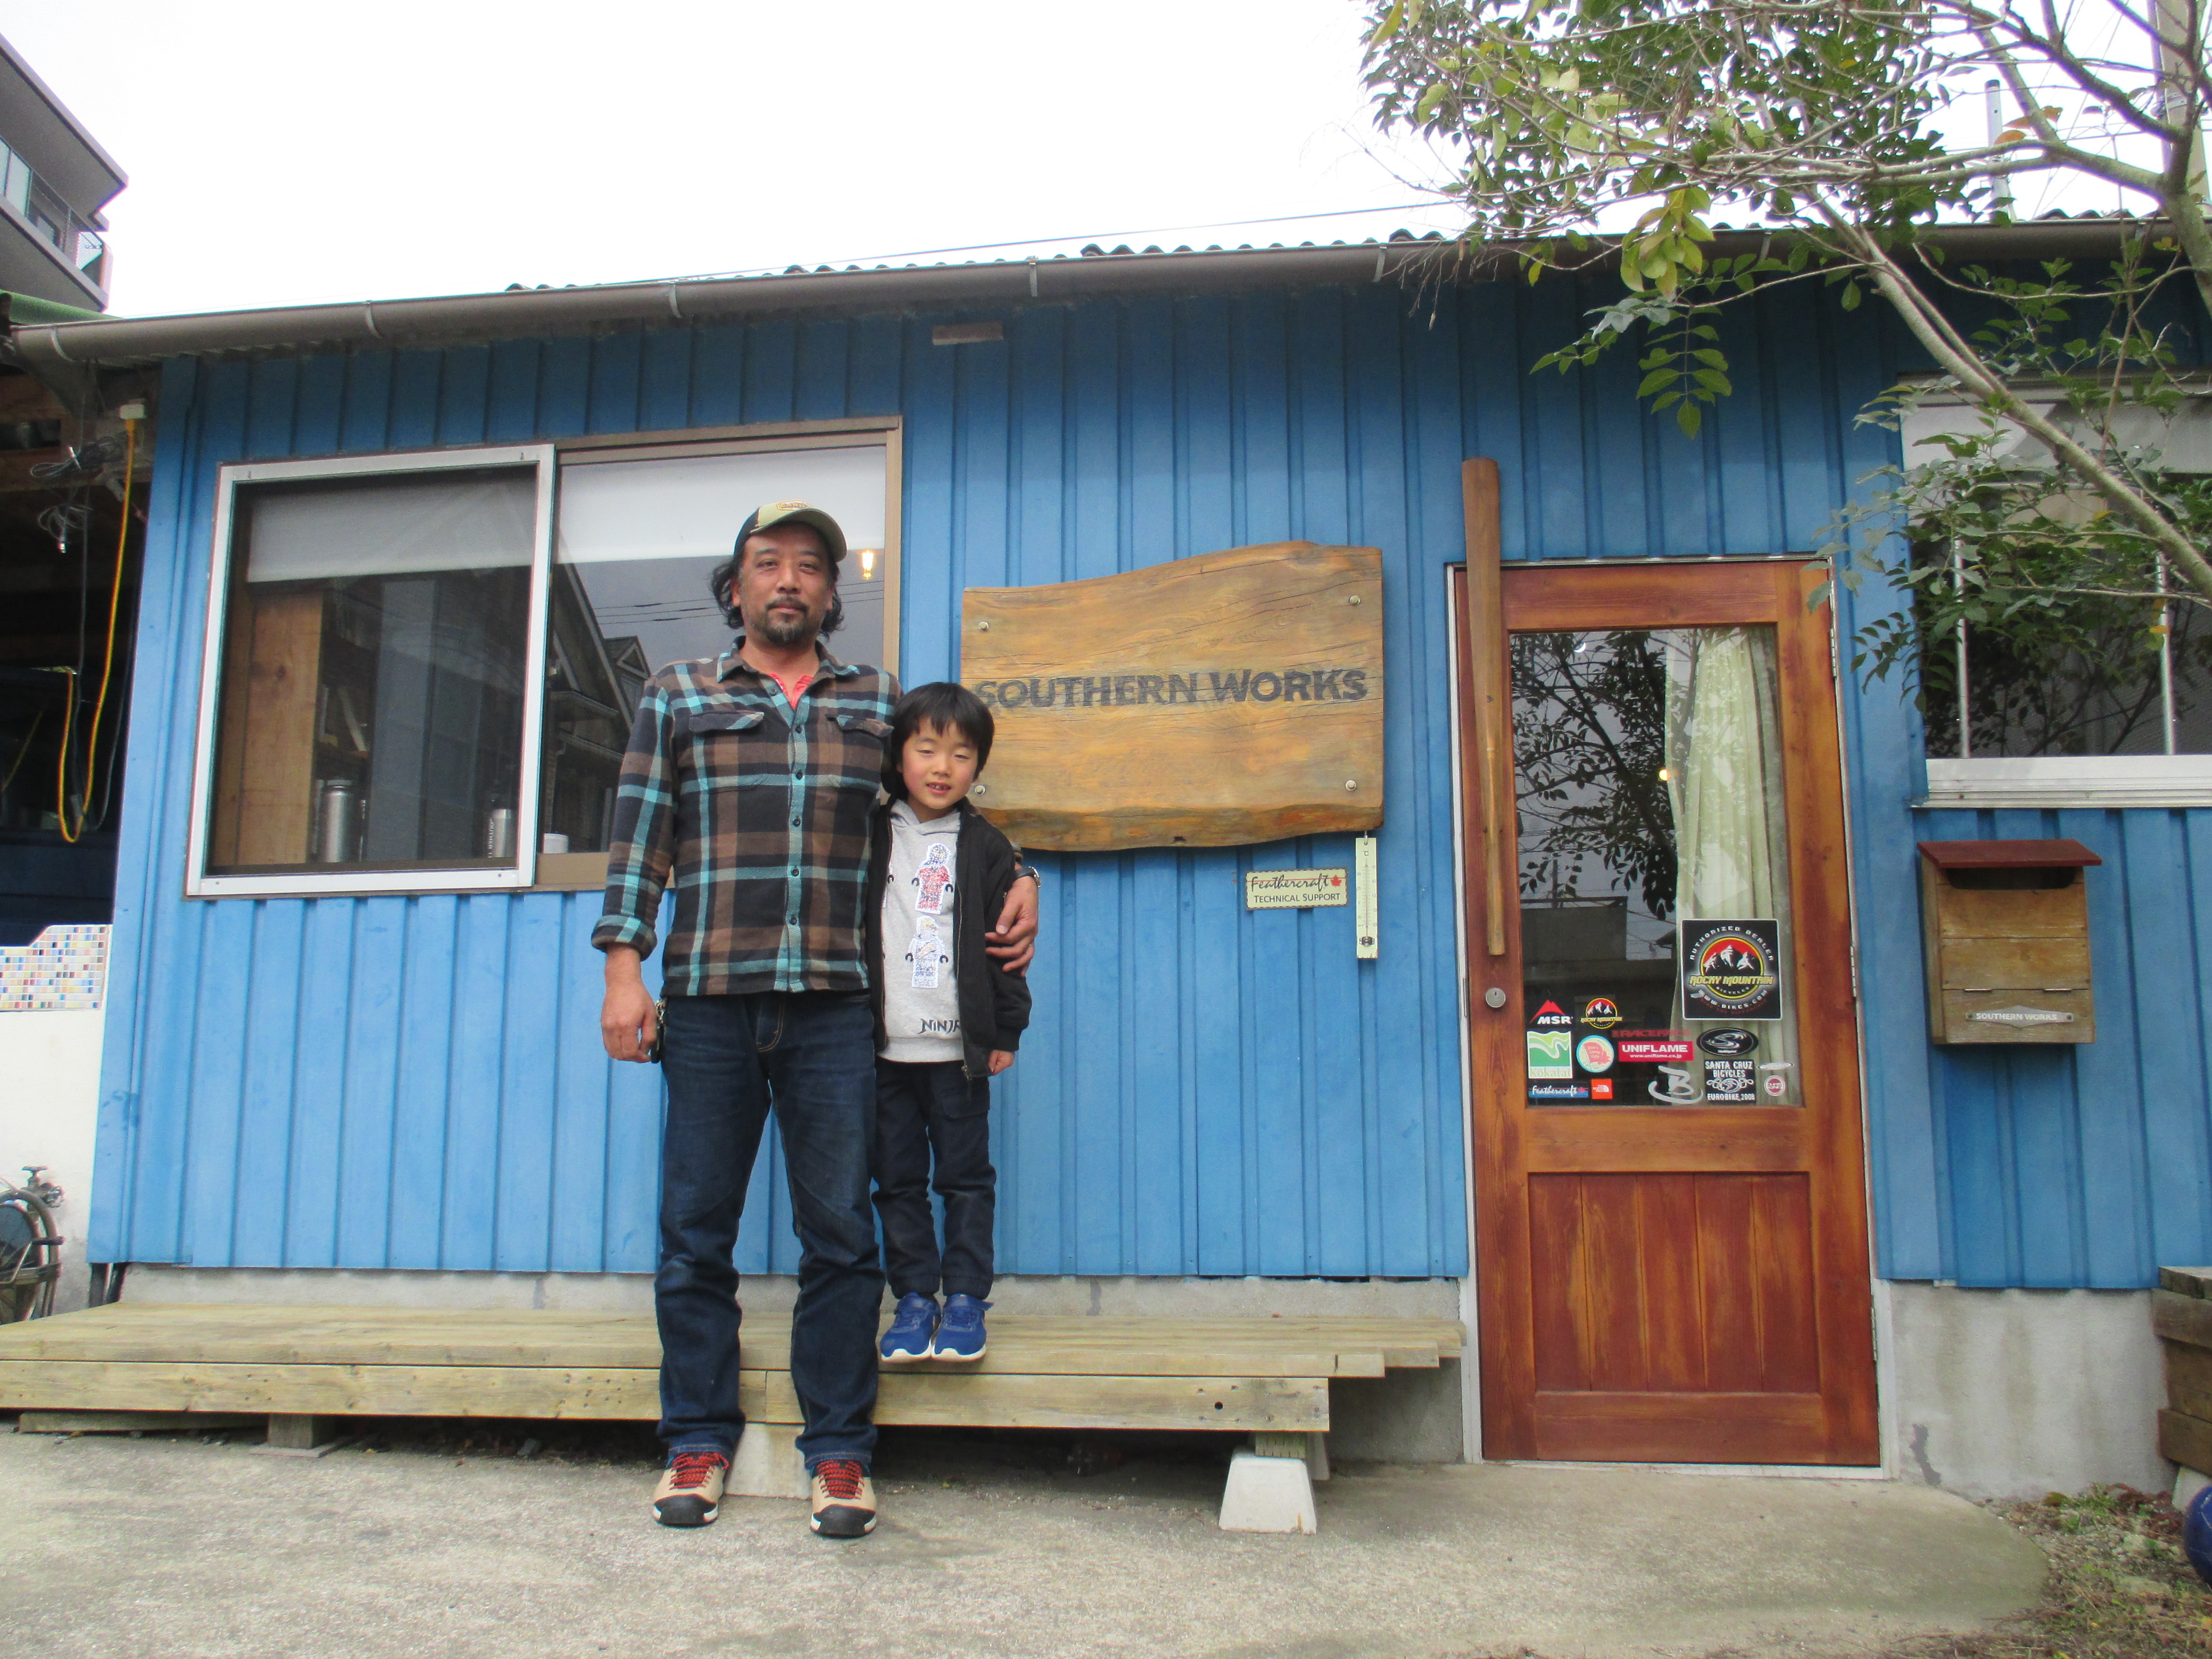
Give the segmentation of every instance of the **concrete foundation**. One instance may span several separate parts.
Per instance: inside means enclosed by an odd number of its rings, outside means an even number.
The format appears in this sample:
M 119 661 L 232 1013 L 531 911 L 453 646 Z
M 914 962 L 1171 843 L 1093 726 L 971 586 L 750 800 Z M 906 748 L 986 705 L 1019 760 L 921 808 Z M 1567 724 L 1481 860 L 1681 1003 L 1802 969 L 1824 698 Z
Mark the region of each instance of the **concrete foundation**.
M 2123 1483 L 2149 1492 L 2170 1487 L 2175 1470 L 2156 1450 L 2156 1416 L 2163 1393 L 2161 1356 L 2150 1327 L 2148 1291 L 1980 1290 L 1889 1280 L 1877 1285 L 1889 1473 L 1898 1478 L 1978 1498 L 2037 1497 L 2051 1491 L 2074 1492 L 2097 1483 Z

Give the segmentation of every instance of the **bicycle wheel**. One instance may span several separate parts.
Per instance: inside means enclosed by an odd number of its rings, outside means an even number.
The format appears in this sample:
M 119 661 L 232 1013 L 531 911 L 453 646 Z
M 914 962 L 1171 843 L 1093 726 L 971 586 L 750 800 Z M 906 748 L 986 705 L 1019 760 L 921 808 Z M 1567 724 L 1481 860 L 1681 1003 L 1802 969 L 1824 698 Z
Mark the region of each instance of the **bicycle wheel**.
M 54 1285 L 59 1273 L 55 1228 L 45 1206 L 17 1190 L 0 1202 L 0 1323 L 43 1316 L 51 1311 Z

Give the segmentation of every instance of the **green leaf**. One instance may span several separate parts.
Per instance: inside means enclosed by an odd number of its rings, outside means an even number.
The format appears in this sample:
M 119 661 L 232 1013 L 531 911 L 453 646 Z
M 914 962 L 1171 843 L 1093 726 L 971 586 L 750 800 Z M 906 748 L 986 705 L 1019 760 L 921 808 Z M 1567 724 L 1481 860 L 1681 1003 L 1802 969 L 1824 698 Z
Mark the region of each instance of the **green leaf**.
M 1678 377 L 1678 372 L 1671 363 L 1654 369 L 1643 379 L 1636 394 L 1638 398 L 1647 398 L 1671 385 Z
M 1847 283 L 1844 289 L 1841 299 L 1842 307 L 1847 311 L 1856 310 L 1861 302 L 1862 294 L 1858 285 L 1855 281 Z
M 1676 422 L 1685 436 L 1693 438 L 1697 436 L 1701 425 L 1702 415 L 1698 404 L 1685 399 L 1676 409 Z

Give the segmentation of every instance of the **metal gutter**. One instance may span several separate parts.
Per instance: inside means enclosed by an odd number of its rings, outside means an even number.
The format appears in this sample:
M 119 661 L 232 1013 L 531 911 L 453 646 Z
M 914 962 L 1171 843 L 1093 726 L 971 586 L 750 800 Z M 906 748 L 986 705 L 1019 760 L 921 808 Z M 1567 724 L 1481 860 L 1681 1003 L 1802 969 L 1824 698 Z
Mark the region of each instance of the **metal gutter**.
M 1466 252 L 1448 241 L 1408 241 L 1111 254 L 914 267 L 799 270 L 763 276 L 675 280 L 204 313 L 16 327 L 11 337 L 21 361 L 32 368 L 140 365 L 174 356 L 444 343 L 776 313 L 884 311 L 1064 301 L 1139 292 L 1195 293 L 1296 285 L 1368 284 L 1393 279 L 1410 286 L 1491 278 L 1514 257 L 1507 246 Z M 2143 222 L 2072 220 L 1953 228 L 1942 240 L 1952 255 L 1989 258 L 2110 254 L 2124 230 Z M 1783 239 L 1756 231 L 1721 231 L 1716 246 L 1729 252 Z

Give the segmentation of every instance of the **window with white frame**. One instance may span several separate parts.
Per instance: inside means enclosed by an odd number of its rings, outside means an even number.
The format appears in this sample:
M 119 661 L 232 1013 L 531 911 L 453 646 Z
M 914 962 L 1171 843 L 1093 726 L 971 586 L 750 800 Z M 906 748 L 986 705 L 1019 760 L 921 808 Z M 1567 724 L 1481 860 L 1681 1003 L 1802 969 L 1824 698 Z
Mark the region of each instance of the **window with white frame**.
M 893 433 L 874 429 L 443 452 L 230 466 L 221 474 L 188 890 L 193 895 L 448 890 L 529 886 L 549 854 L 574 881 L 587 884 L 605 850 L 619 761 L 645 678 L 666 663 L 726 652 L 732 638 L 708 589 L 744 516 L 764 501 L 799 497 L 827 507 L 845 528 L 851 553 L 840 574 L 843 627 L 825 643 L 837 657 L 886 665 L 896 619 Z
M 1921 640 L 1929 803 L 1971 806 L 2090 805 L 2188 805 L 2212 801 L 2212 618 L 2196 603 L 2087 594 L 2024 609 L 2013 626 L 1966 629 Z M 2145 428 L 2134 441 L 2159 450 L 2164 470 L 2181 475 L 2212 472 L 2212 398 L 2185 398 L 2169 418 L 2142 408 L 2126 413 Z M 1974 410 L 1931 400 L 1905 414 L 1905 465 L 1938 454 L 1944 436 L 1977 429 Z M 2014 449 L 2023 471 L 2049 465 L 2042 447 L 2022 433 Z M 1948 556 L 1942 545 L 1924 546 L 1914 556 L 1940 566 Z M 2040 411 L 2064 419 L 2054 399 Z

